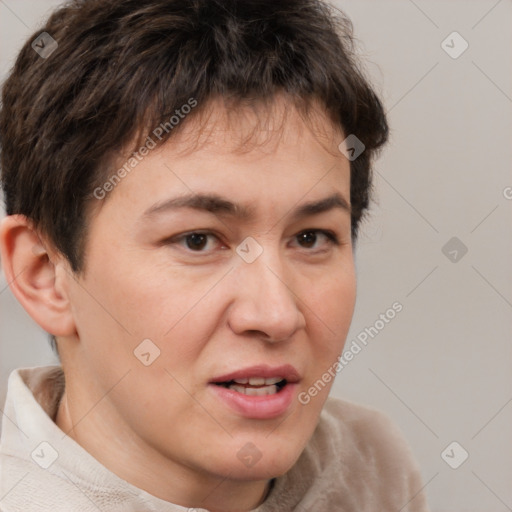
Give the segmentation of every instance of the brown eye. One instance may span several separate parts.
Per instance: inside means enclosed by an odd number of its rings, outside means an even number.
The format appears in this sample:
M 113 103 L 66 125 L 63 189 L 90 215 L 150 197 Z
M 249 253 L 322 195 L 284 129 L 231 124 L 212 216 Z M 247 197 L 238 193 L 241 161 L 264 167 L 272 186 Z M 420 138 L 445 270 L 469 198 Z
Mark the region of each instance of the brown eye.
M 201 233 L 191 233 L 193 234 L 186 235 L 185 239 L 187 247 L 192 250 L 202 250 L 206 246 L 209 235 Z
M 298 242 L 301 247 L 308 248 L 315 248 L 315 244 L 319 241 L 319 236 L 320 238 L 319 247 L 326 244 L 320 244 L 323 237 L 328 245 L 338 245 L 338 240 L 335 234 L 329 231 L 317 229 L 311 229 L 309 230 L 303 231 L 297 235 L 296 235 Z
M 190 253 L 194 252 L 200 255 L 208 255 L 213 254 L 216 250 L 225 248 L 223 245 L 219 236 L 211 232 L 191 231 L 193 232 L 184 233 L 180 235 L 168 238 L 162 241 L 162 245 L 177 246 Z
M 314 246 L 315 242 L 316 242 L 317 238 L 316 232 L 312 231 L 309 231 L 301 233 L 298 236 L 299 243 L 300 243 L 305 247 L 309 247 L 307 248 Z

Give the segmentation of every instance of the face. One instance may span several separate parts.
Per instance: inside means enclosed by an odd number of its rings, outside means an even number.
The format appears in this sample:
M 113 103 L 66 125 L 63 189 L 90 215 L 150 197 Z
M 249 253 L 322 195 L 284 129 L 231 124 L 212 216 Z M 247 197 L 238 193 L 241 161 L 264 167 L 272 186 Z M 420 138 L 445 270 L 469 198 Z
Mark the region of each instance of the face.
M 77 436 L 94 414 L 101 415 L 112 433 L 112 444 L 127 443 L 144 458 L 168 462 L 196 473 L 245 480 L 267 479 L 285 473 L 299 456 L 313 432 L 332 381 L 305 406 L 297 399 L 334 364 L 342 349 L 352 317 L 355 299 L 355 278 L 350 223 L 350 164 L 335 148 L 343 138 L 323 117 L 325 139 L 323 146 L 290 106 L 281 134 L 244 152 L 232 151 L 240 130 L 251 124 L 251 113 L 241 118 L 237 131 L 226 126 L 220 109 L 211 116 L 209 138 L 192 152 L 180 152 L 180 142 L 197 129 L 194 118 L 175 138 L 153 150 L 102 200 L 97 202 L 89 224 L 85 271 L 80 277 L 68 280 L 68 290 L 76 331 L 75 339 L 59 346 L 65 369 L 70 367 L 67 392 L 76 398 L 70 406 L 87 410 L 101 399 L 101 404 L 76 427 Z

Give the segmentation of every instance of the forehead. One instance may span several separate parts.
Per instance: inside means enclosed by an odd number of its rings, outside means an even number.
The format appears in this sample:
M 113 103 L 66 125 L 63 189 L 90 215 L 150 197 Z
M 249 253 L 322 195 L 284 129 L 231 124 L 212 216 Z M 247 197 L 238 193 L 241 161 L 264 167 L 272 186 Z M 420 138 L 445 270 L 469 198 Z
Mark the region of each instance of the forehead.
M 273 151 L 283 140 L 314 137 L 319 145 L 334 156 L 340 156 L 338 145 L 344 139 L 342 127 L 331 120 L 323 104 L 314 98 L 295 100 L 283 93 L 279 93 L 267 100 L 260 99 L 253 101 L 246 98 L 232 100 L 222 97 L 211 98 L 203 105 L 199 104 L 193 109 L 188 108 L 186 112 L 180 112 L 180 116 L 170 116 L 172 126 L 163 122 L 157 127 L 146 127 L 146 136 L 152 137 L 157 144 L 163 139 L 163 147 L 168 141 L 176 153 L 183 156 L 198 151 L 206 151 L 242 154 L 258 149 L 265 152 Z M 118 156 L 118 162 L 126 159 L 130 152 L 138 149 L 136 145 Z
M 264 196 L 267 202 L 281 202 L 286 196 L 298 198 L 307 194 L 313 186 L 323 190 L 322 198 L 334 183 L 346 190 L 350 179 L 350 164 L 337 147 L 343 138 L 342 131 L 332 123 L 323 110 L 314 103 L 306 115 L 297 110 L 286 98 L 276 97 L 271 104 L 241 105 L 235 109 L 222 100 L 212 101 L 195 115 L 183 121 L 183 127 L 160 145 L 151 144 L 151 148 L 131 171 L 126 163 L 135 160 L 125 153 L 110 168 L 110 175 L 123 174 L 122 179 L 115 179 L 116 183 L 97 206 L 100 210 L 107 203 L 129 202 L 133 206 L 144 203 L 158 206 L 168 200 L 168 193 L 171 189 L 182 195 L 211 192 L 217 195 L 243 197 L 253 200 Z M 344 199 L 348 206 L 350 201 L 349 192 Z

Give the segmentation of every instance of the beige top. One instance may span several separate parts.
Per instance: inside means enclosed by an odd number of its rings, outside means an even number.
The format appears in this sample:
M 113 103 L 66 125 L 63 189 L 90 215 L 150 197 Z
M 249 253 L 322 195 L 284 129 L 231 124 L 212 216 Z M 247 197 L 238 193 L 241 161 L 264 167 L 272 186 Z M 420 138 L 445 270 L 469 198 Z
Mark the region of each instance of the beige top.
M 59 428 L 54 421 L 63 387 L 63 373 L 59 365 L 15 370 L 10 374 L 0 442 L 0 511 L 5 512 L 191 512 L 204 512 L 204 509 L 188 509 L 159 499 L 123 480 L 106 468 Z M 396 426 L 382 413 L 342 400 L 329 398 L 324 406 L 317 428 L 297 462 L 286 474 L 275 479 L 273 487 L 265 502 L 252 512 L 335 512 L 428 512 L 419 472 L 407 444 Z

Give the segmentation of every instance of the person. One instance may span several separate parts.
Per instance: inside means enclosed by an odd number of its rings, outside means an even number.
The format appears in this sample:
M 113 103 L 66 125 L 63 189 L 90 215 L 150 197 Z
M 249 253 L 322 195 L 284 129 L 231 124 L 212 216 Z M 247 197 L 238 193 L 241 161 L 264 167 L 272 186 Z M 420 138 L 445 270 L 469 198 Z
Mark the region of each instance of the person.
M 354 251 L 359 225 L 369 205 L 372 162 L 389 136 L 384 109 L 356 57 L 350 20 L 319 0 L 75 0 L 62 5 L 24 45 L 4 86 L 0 125 L 2 180 L 7 215 L 0 229 L 1 262 L 11 290 L 30 316 L 52 337 L 61 365 L 19 369 L 10 374 L 0 446 L 1 511 L 250 511 L 427 511 L 420 471 L 401 432 L 382 412 L 328 396 L 353 314 L 356 291 Z

